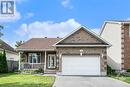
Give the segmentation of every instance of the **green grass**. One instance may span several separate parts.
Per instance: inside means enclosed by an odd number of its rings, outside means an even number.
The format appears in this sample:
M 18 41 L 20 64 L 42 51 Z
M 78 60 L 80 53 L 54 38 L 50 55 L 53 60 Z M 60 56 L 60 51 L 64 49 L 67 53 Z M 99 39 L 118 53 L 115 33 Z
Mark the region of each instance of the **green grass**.
M 130 76 L 111 76 L 111 77 L 125 82 L 130 84 Z
M 42 76 L 28 75 L 17 74 L 11 73 L 7 73 L 9 74 L 1 74 L 0 77 L 0 87 L 52 87 L 53 83 L 54 83 L 55 77 L 51 76 Z

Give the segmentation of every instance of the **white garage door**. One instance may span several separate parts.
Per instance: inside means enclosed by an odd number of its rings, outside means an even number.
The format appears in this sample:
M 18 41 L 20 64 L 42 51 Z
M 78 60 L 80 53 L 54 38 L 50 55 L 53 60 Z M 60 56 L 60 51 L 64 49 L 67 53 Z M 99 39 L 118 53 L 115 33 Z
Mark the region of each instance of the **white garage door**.
M 84 56 L 76 55 L 63 55 L 62 58 L 62 75 L 100 75 L 100 57 L 97 55 L 88 55 Z

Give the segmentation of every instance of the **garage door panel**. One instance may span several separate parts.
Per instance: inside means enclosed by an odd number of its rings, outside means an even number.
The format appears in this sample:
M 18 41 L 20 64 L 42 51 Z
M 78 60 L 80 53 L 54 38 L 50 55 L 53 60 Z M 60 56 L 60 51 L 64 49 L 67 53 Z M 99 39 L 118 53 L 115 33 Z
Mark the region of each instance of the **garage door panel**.
M 65 75 L 100 75 L 100 60 L 99 56 L 95 55 L 88 55 L 84 56 L 74 55 L 76 56 L 70 55 L 63 55 L 62 60 L 62 74 Z

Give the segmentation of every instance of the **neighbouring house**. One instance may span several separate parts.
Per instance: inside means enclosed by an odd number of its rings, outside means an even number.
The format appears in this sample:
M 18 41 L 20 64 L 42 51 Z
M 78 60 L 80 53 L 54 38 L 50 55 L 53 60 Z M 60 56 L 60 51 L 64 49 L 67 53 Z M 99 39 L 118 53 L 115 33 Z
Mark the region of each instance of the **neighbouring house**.
M 6 53 L 7 63 L 8 61 L 8 67 L 9 71 L 12 71 L 18 69 L 18 65 L 19 57 L 18 52 L 15 51 L 14 48 L 13 48 L 2 40 L 0 38 L 0 52 L 3 52 L 4 49 Z
M 118 71 L 123 71 L 121 70 L 125 71 L 130 68 L 130 21 L 106 21 L 104 24 L 100 34 L 102 38 L 103 37 L 106 40 L 112 45 L 111 47 L 107 49 L 108 61 L 107 61 L 109 66 Z
M 25 61 L 20 61 L 20 67 L 21 71 L 23 68 L 24 70 L 29 69 L 37 69 L 41 68 L 45 70 L 43 71 L 46 73 L 56 73 L 62 75 L 106 75 L 107 69 L 107 47 L 110 47 L 110 44 L 104 40 L 99 36 L 85 27 L 82 26 L 77 29 L 63 38 L 46 38 L 48 37 L 42 38 L 33 38 L 29 40 L 16 49 L 25 56 L 23 58 L 24 60 Z

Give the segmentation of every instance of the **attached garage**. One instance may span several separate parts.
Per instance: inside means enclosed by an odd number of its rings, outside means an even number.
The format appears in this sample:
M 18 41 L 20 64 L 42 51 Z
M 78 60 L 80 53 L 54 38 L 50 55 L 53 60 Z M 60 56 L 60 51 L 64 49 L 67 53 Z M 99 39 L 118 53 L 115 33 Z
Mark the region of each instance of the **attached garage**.
M 58 73 L 64 75 L 101 75 L 103 76 L 107 74 L 107 50 L 106 52 L 107 47 L 110 47 L 110 44 L 108 43 L 100 37 L 88 29 L 84 27 L 80 27 L 75 31 L 71 33 L 64 38 L 60 40 L 60 41 L 55 44 L 56 48 L 56 53 L 57 51 L 59 59 L 58 63 L 59 65 L 58 70 L 59 68 Z
M 84 56 L 76 55 L 63 55 L 62 58 L 62 75 L 100 75 L 101 71 L 100 73 L 100 56 L 98 55 L 82 55 Z

